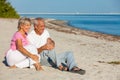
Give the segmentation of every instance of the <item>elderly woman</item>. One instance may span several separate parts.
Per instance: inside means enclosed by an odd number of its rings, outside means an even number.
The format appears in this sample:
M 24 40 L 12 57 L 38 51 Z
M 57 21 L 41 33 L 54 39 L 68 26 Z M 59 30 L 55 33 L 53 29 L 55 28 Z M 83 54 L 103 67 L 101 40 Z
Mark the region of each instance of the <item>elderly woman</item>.
M 18 24 L 18 31 L 15 32 L 12 38 L 10 48 L 7 53 L 6 55 L 6 59 L 8 64 L 10 67 L 11 68 L 18 68 L 16 67 L 21 68 L 29 67 L 34 66 L 35 66 L 36 70 L 42 70 L 42 67 L 40 65 L 40 57 L 38 56 L 38 52 L 36 48 L 32 45 L 30 45 L 28 40 L 27 39 L 27 33 L 29 30 L 31 26 L 31 20 L 28 18 L 22 17 L 24 18 L 20 18 Z

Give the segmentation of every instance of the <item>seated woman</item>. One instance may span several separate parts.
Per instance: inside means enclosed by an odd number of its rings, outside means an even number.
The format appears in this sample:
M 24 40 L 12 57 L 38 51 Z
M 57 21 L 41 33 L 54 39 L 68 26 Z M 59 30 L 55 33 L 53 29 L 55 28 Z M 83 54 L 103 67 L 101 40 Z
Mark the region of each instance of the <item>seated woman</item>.
M 40 64 L 40 55 L 39 57 L 38 52 L 37 50 L 34 46 L 29 44 L 29 41 L 27 39 L 27 33 L 29 30 L 31 26 L 31 20 L 28 18 L 22 17 L 24 18 L 20 18 L 18 22 L 18 31 L 15 32 L 12 38 L 10 48 L 7 52 L 6 55 L 7 64 L 11 67 L 9 68 L 18 68 L 16 67 L 21 68 L 29 67 L 34 66 L 35 66 L 36 70 L 42 70 L 42 68 Z

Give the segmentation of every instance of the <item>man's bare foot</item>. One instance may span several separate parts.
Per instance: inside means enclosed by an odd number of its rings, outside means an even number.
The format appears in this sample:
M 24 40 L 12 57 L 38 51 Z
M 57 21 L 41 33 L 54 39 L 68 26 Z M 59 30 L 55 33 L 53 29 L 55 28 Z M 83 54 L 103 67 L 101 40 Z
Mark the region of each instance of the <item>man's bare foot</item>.
M 34 65 L 37 71 L 43 70 L 43 69 L 40 64 L 41 63 L 35 63 Z
M 18 68 L 14 65 L 12 66 L 8 67 L 11 69 Z
M 68 69 L 68 68 L 61 65 L 57 68 L 62 71 L 67 71 Z

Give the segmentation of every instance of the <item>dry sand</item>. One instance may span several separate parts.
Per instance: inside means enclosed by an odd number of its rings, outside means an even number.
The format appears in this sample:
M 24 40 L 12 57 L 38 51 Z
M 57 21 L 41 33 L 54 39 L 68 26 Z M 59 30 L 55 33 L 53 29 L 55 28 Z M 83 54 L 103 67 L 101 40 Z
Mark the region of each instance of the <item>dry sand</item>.
M 47 19 L 46 22 L 47 28 L 50 33 L 52 38 L 55 40 L 56 44 L 56 52 L 59 53 L 66 51 L 73 51 L 75 59 L 79 67 L 86 70 L 86 74 L 85 75 L 81 75 L 68 72 L 60 71 L 60 70 L 49 67 L 43 66 L 44 70 L 45 71 L 36 71 L 35 69 L 31 69 L 27 68 L 23 69 L 15 68 L 17 69 L 10 69 L 3 63 L 4 59 L 4 56 L 5 50 L 6 52 L 9 47 L 11 38 L 13 34 L 17 29 L 17 19 L 0 19 L 0 63 L 0 80 L 120 80 L 120 63 L 119 65 L 120 59 L 120 41 L 119 37 L 96 33 L 82 30 L 68 28 L 64 28 L 64 27 L 68 27 L 64 22 L 58 21 L 57 22 L 50 19 Z M 116 60 L 116 64 L 109 64 L 106 62 L 111 62 L 115 63 Z

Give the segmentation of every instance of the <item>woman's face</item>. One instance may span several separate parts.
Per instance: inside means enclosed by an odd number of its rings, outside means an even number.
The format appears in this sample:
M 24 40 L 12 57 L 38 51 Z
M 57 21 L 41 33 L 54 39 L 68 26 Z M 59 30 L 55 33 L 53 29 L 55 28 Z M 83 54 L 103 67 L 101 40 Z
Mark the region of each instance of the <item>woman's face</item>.
M 22 25 L 21 29 L 26 33 L 28 33 L 31 27 L 31 25 L 29 24 L 26 24 Z

